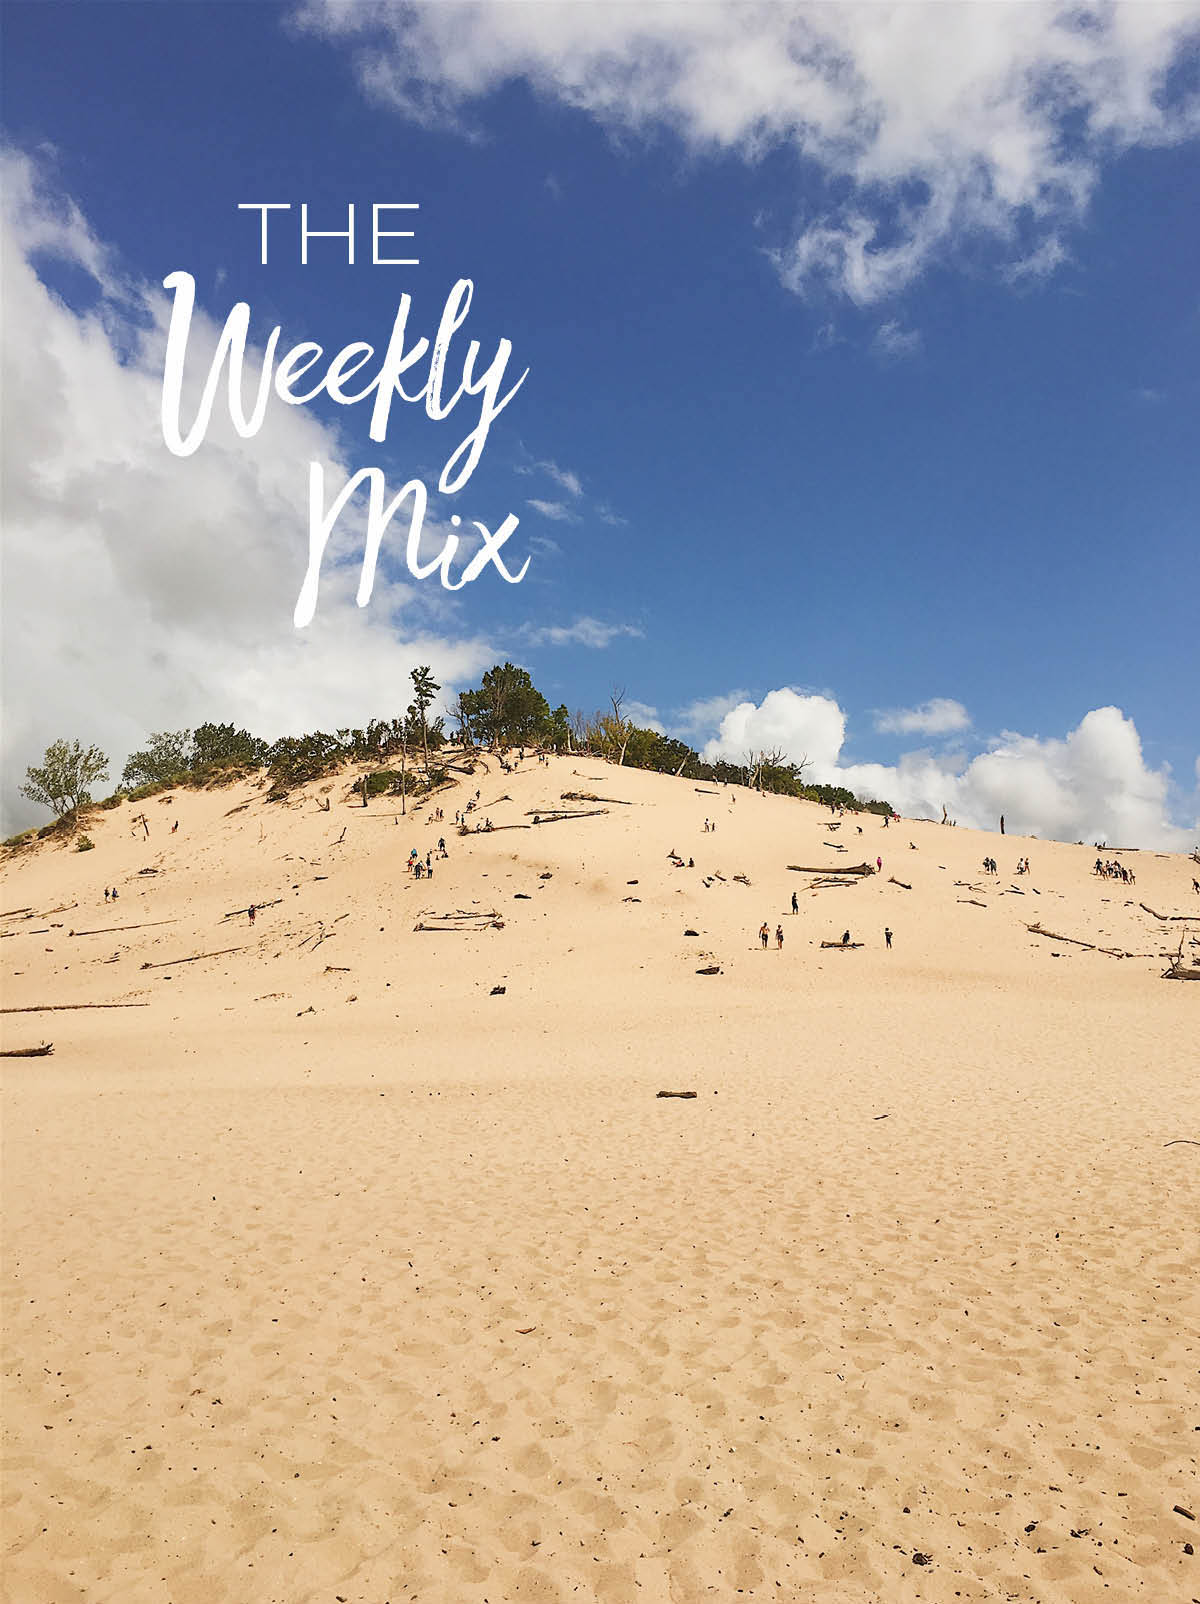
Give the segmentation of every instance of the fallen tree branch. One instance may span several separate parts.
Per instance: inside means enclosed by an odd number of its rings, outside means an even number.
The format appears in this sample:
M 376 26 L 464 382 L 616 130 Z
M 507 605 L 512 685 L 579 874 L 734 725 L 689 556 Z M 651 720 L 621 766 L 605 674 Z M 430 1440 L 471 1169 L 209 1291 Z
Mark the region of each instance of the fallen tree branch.
M 121 931 L 155 927 L 179 922 L 178 918 L 159 921 L 153 921 L 142 924 L 138 924 L 115 927 L 106 927 L 90 930 L 69 931 L 69 936 L 83 936 L 102 933 L 115 933 Z
M 840 867 L 831 867 L 827 864 L 820 866 L 810 866 L 788 865 L 787 870 L 820 876 L 840 875 L 857 876 L 867 876 L 876 872 L 873 866 L 865 862 L 857 865 Z
M 586 812 L 572 813 L 559 813 L 547 815 L 543 814 L 533 814 L 533 825 L 562 822 L 607 814 L 608 809 L 598 809 Z
M 138 1002 L 116 1002 L 112 1003 L 89 1003 L 46 1005 L 34 1005 L 19 1007 L 0 1007 L 0 1014 L 13 1014 L 46 1011 L 70 1011 L 90 1009 L 102 1009 L 140 1007 L 149 1007 L 150 1003 Z
M 889 878 L 889 883 L 897 885 L 906 890 L 912 890 L 912 885 L 898 880 L 895 876 Z
M 655 1096 L 660 1099 L 665 1098 L 676 1098 L 688 1100 L 697 1098 L 697 1093 L 694 1091 L 670 1091 L 660 1090 Z
M 283 899 L 279 898 L 271 901 L 252 904 L 256 912 L 282 903 Z M 241 915 L 248 915 L 250 911 L 250 906 L 229 912 L 223 915 L 223 921 Z
M 223 949 L 213 953 L 195 955 L 177 960 L 164 962 L 143 962 L 140 966 L 141 970 L 174 967 L 208 958 L 213 958 L 247 950 L 243 947 L 229 949 Z
M 847 943 L 839 941 L 834 942 L 822 941 L 820 944 L 821 948 L 833 950 L 853 950 L 863 947 L 864 943 L 851 942 Z
M 636 805 L 631 802 L 623 799 L 617 799 L 605 798 L 592 793 L 568 791 L 560 794 L 560 800 L 600 802 L 616 805 Z
M 53 1053 L 53 1043 L 48 1043 L 35 1048 L 9 1049 L 0 1050 L 0 1057 L 39 1057 L 48 1056 Z
M 1138 903 L 1139 907 L 1161 922 L 1190 922 L 1197 916 L 1193 915 L 1165 915 L 1157 912 L 1143 903 Z

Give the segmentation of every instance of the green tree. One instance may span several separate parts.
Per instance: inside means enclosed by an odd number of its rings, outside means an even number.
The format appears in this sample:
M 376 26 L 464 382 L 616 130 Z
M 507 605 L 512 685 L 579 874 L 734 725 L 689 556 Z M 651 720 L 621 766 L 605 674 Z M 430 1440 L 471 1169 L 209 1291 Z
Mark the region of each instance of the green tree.
M 95 746 L 84 749 L 78 739 L 70 743 L 60 739 L 47 747 L 42 766 L 30 766 L 27 770 L 25 783 L 20 789 L 22 795 L 31 801 L 48 807 L 58 819 L 91 802 L 90 786 L 108 776 L 108 757 Z
M 550 714 L 542 732 L 542 740 L 556 752 L 569 751 L 571 744 L 571 717 L 565 704 L 561 704 Z
M 497 746 L 531 743 L 541 735 L 550 717 L 550 710 L 545 698 L 533 685 L 528 671 L 507 662 L 502 665 L 495 665 L 484 674 L 479 690 L 461 693 L 460 702 L 474 736 Z
M 426 665 L 412 669 L 411 675 L 414 691 L 414 705 L 417 711 L 425 762 L 426 776 L 428 777 L 430 767 L 429 758 L 429 734 L 427 713 L 441 687 L 433 678 L 430 666 Z
M 267 743 L 243 729 L 236 729 L 232 723 L 216 724 L 210 722 L 202 725 L 194 731 L 190 768 L 201 768 L 209 765 L 228 766 L 262 766 L 268 762 L 269 749 Z
M 126 763 L 120 780 L 120 790 L 132 790 L 143 785 L 173 782 L 185 774 L 192 766 L 191 730 L 152 732 L 145 750 L 131 754 Z

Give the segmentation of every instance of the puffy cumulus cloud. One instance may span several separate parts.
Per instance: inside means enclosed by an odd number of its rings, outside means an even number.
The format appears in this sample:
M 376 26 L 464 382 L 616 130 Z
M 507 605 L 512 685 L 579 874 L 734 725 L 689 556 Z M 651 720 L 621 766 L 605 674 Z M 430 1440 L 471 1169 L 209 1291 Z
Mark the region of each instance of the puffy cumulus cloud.
M 365 92 L 411 119 L 465 127 L 471 102 L 517 77 L 623 134 L 669 126 L 696 152 L 733 151 L 750 162 L 781 146 L 804 158 L 806 171 L 827 181 L 824 210 L 802 201 L 803 226 L 772 253 L 783 282 L 800 293 L 828 283 L 864 306 L 902 290 L 930 263 L 967 236 L 998 241 L 1017 279 L 1050 273 L 1067 255 L 1060 236 L 1083 217 L 1104 160 L 1130 147 L 1182 141 L 1200 128 L 1200 94 L 1180 65 L 1200 32 L 1200 0 L 1114 4 L 1098 0 L 1051 0 L 1039 5 L 783 4 L 770 0 L 665 0 L 656 4 L 462 0 L 458 3 L 345 5 L 344 0 L 304 0 L 296 14 L 299 24 L 349 45 Z
M 231 719 L 267 736 L 358 722 L 405 706 L 408 669 L 426 661 L 446 687 L 474 676 L 491 658 L 482 641 L 454 639 L 454 606 L 439 593 L 390 580 L 381 568 L 370 607 L 355 607 L 363 534 L 361 514 L 342 520 L 327 551 L 316 620 L 306 631 L 294 630 L 291 617 L 307 558 L 307 463 L 321 461 L 334 483 L 346 474 L 335 435 L 303 408 L 272 407 L 258 436 L 243 442 L 217 413 L 205 442 L 192 458 L 176 459 L 163 444 L 158 416 L 168 304 L 162 291 L 127 281 L 71 201 L 53 194 L 28 156 L 3 153 L 5 300 L 3 327 L 4 717 L 5 829 L 45 816 L 14 796 L 23 771 L 59 736 L 98 743 L 111 757 L 113 779 L 148 731 Z M 79 289 L 70 306 L 47 285 L 66 270 Z M 220 331 L 202 318 L 192 333 L 211 355 Z
M 743 761 L 748 753 L 780 751 L 785 760 L 799 762 L 806 758 L 817 776 L 835 766 L 845 738 L 846 719 L 837 703 L 825 695 L 806 695 L 787 687 L 770 691 L 759 705 L 744 699 L 724 712 L 717 735 L 703 748 L 702 757 L 711 762 L 723 758 L 732 762 Z
M 934 698 L 915 708 L 886 710 L 875 714 L 875 730 L 881 733 L 938 735 L 962 731 L 968 729 L 971 721 L 966 709 L 960 702 L 947 698 Z
M 1172 796 L 1169 770 L 1147 767 L 1136 727 L 1117 707 L 1091 710 L 1065 738 L 1044 739 L 1006 732 L 975 758 L 920 750 L 904 754 L 894 765 L 842 761 L 847 719 L 834 699 L 785 688 L 768 693 L 759 704 L 741 700 L 721 716 L 718 733 L 703 749 L 707 760 L 744 761 L 747 752 L 779 750 L 787 761 L 809 760 L 808 777 L 815 782 L 845 786 L 867 799 L 885 798 L 909 816 L 941 818 L 943 806 L 961 826 L 994 829 L 1003 813 L 1009 833 L 1069 841 L 1105 841 L 1113 845 L 1185 850 L 1195 843 L 1200 817 L 1186 828 L 1171 818 Z

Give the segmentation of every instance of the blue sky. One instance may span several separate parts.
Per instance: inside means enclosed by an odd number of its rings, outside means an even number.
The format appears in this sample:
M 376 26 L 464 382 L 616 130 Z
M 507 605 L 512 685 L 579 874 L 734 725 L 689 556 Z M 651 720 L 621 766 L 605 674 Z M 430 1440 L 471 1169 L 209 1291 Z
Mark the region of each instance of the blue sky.
M 26 477 L 6 509 L 8 751 L 19 770 L 59 733 L 100 739 L 119 761 L 146 731 L 230 715 L 269 734 L 398 710 L 408 665 L 429 659 L 450 688 L 504 655 L 525 662 L 552 701 L 592 709 L 617 682 L 661 724 L 714 751 L 776 745 L 922 812 L 947 799 L 965 822 L 990 823 L 995 802 L 1038 834 L 1139 833 L 1147 844 L 1187 845 L 1197 832 L 1196 541 L 1200 503 L 1200 9 L 1119 7 L 1067 25 L 1065 7 L 964 7 L 842 8 L 827 39 L 828 12 L 802 7 L 430 6 L 369 13 L 253 4 L 18 4 L 4 7 L 4 139 L 13 170 L 5 278 L 26 268 L 29 316 L 4 353 L 10 374 L 38 374 L 5 421 L 12 472 Z M 398 532 L 365 620 L 352 607 L 362 540 L 348 526 L 308 640 L 290 621 L 307 547 L 307 462 L 315 455 L 430 483 L 463 430 L 399 405 L 382 446 L 367 438 L 367 406 L 283 408 L 259 440 L 211 439 L 185 464 L 167 454 L 151 411 L 168 272 L 193 273 L 200 306 L 218 328 L 236 299 L 250 302 L 252 340 L 386 343 L 400 294 L 413 296 L 413 329 L 430 335 L 456 278 L 475 283 L 468 334 L 488 352 L 505 336 L 526 383 L 493 428 L 478 472 L 436 516 L 521 521 L 505 555 L 531 567 L 519 586 L 488 573 L 453 597 L 407 575 Z M 418 201 L 417 269 L 365 262 L 371 201 Z M 321 239 L 299 265 L 299 202 L 331 228 L 357 203 L 360 262 Z M 260 265 L 256 219 L 238 201 L 292 201 Z

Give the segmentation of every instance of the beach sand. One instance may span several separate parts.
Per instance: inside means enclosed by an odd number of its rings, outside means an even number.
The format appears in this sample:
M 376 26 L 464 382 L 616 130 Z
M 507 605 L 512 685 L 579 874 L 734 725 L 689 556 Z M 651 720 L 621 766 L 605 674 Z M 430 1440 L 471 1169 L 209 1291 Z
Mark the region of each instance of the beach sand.
M 397 822 L 395 798 L 352 803 L 347 775 L 270 804 L 253 786 L 175 794 L 95 814 L 88 853 L 52 841 L 6 859 L 0 893 L 5 1008 L 61 1007 L 2 1016 L 4 1048 L 55 1044 L 50 1058 L 4 1058 L 4 1591 L 13 1604 L 490 1604 L 754 1599 L 819 1604 L 1174 1602 L 1200 1598 L 1199 1515 L 1200 987 L 1163 979 L 1164 953 L 1200 937 L 1194 863 L 1148 852 L 1122 854 L 1136 886 L 1094 876 L 1095 849 L 847 814 L 808 803 L 618 768 L 577 756 L 478 773 Z M 876 863 L 883 872 L 822 890 L 786 865 Z M 479 817 L 531 827 L 459 837 L 452 818 L 479 786 Z M 431 851 L 442 834 L 450 852 L 429 883 L 404 871 L 410 847 Z M 482 929 L 414 930 L 455 909 L 500 917 Z M 1140 956 L 1119 957 L 1028 932 L 1036 921 L 1051 931 Z M 532 826 L 531 815 L 574 806 L 600 815 Z M 826 950 L 848 927 L 859 949 Z M 614 800 L 564 803 L 568 789 Z

